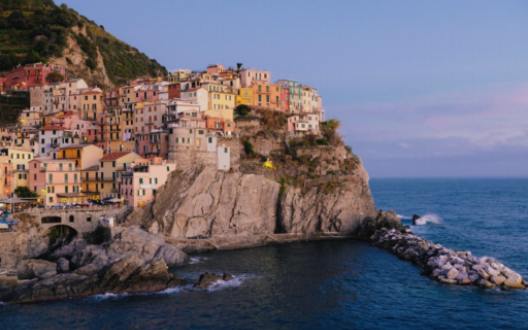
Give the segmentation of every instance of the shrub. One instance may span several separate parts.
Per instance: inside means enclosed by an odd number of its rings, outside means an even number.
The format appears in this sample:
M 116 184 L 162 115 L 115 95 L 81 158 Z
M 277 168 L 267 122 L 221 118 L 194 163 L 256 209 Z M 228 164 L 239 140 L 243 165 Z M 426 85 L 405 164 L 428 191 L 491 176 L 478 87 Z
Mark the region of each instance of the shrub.
M 252 143 L 250 141 L 246 140 L 243 141 L 243 146 L 245 154 L 248 156 L 253 156 L 255 154 Z
M 60 73 L 56 71 L 53 71 L 46 76 L 46 81 L 49 83 L 56 83 L 60 82 L 64 80 L 64 76 Z
M 251 109 L 249 106 L 242 104 L 236 107 L 234 111 L 235 117 L 244 117 L 248 115 L 251 111 Z
M 338 129 L 340 125 L 339 121 L 334 119 L 330 119 L 330 120 L 323 122 L 320 123 L 321 134 L 323 135 L 323 136 L 330 144 L 335 145 L 339 140 L 340 139 L 337 133 L 337 129 Z
M 37 196 L 37 194 L 29 189 L 28 187 L 18 186 L 15 190 L 14 192 L 18 197 L 23 198 L 36 198 Z
M 93 232 L 87 233 L 84 235 L 84 239 L 90 244 L 100 245 L 111 240 L 111 231 L 109 227 L 99 225 Z

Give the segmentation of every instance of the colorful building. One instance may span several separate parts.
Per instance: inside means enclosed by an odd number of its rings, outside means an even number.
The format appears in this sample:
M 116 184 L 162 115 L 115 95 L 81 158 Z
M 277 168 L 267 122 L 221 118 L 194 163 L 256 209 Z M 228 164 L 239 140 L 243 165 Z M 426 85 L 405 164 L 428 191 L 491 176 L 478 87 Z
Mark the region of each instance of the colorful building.
M 116 197 L 119 193 L 119 189 L 118 184 L 120 180 L 119 177 L 122 172 L 127 170 L 132 164 L 148 164 L 147 160 L 143 158 L 135 152 L 117 152 L 104 155 L 100 162 L 99 169 L 99 189 L 102 198 L 111 197 Z
M 128 205 L 136 208 L 145 206 L 153 200 L 159 188 L 163 186 L 169 177 L 171 172 L 175 170 L 176 165 L 158 158 L 153 160 L 150 164 L 140 165 L 135 166 L 122 173 L 120 180 L 120 194 L 125 200 Z
M 57 72 L 65 78 L 65 68 L 61 66 L 50 64 L 36 63 L 34 64 L 30 64 L 19 66 L 4 74 L 3 79 L 3 90 L 9 90 L 13 89 L 20 90 L 27 90 L 32 87 L 47 84 L 46 77 L 53 72 Z
M 103 157 L 103 149 L 91 144 L 86 145 L 72 145 L 64 147 L 59 148 L 56 152 L 56 159 L 73 160 L 76 167 L 81 170 L 87 169 L 87 168 L 98 165 Z
M 81 194 L 80 187 L 80 173 L 79 169 L 75 167 L 75 160 L 64 160 L 36 158 L 29 162 L 29 171 L 28 186 L 33 192 L 37 193 L 46 206 L 55 205 L 61 203 L 77 203 L 85 201 L 86 197 Z

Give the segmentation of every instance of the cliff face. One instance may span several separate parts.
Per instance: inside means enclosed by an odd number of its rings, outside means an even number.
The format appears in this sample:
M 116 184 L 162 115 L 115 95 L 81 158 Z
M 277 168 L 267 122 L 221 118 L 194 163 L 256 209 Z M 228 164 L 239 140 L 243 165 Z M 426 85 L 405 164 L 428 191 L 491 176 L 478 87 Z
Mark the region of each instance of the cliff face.
M 250 149 L 247 141 L 241 153 L 240 166 L 228 173 L 209 166 L 196 166 L 175 172 L 150 206 L 131 215 L 130 221 L 138 223 L 152 232 L 161 233 L 175 239 L 215 239 L 244 237 L 248 240 L 260 240 L 264 236 L 278 234 L 297 234 L 304 236 L 335 233 L 342 234 L 352 233 L 363 219 L 376 216 L 376 211 L 368 184 L 368 175 L 359 160 L 339 140 L 333 145 L 318 145 L 289 141 L 289 146 L 280 130 L 270 130 L 271 134 L 260 134 L 244 129 L 240 137 L 243 142 L 247 133 L 252 136 Z M 275 169 L 267 169 L 262 166 L 263 158 L 272 160 Z M 265 125 L 256 129 L 262 132 L 266 129 Z
M 284 233 L 307 234 L 330 233 L 350 233 L 357 227 L 361 220 L 367 217 L 375 216 L 376 211 L 368 186 L 366 173 L 361 166 L 355 175 L 343 177 L 343 186 L 328 194 L 315 187 L 305 192 L 300 188 L 284 188 L 277 182 L 263 175 L 222 172 L 210 167 L 206 167 L 175 173 L 150 207 L 137 213 L 132 216 L 151 232 L 164 234 L 173 238 L 186 239 L 212 238 L 230 236 L 256 236 Z

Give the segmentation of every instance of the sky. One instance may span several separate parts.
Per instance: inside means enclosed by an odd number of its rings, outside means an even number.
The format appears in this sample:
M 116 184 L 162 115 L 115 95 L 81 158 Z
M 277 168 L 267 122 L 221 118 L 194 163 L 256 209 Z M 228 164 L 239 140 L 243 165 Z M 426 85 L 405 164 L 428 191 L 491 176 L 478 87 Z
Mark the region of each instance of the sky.
M 271 70 L 274 80 L 284 78 L 300 81 L 317 88 L 323 97 L 326 118 L 339 118 L 344 139 L 362 159 L 371 177 L 527 177 L 528 170 L 528 0 L 375 0 L 287 0 L 195 0 L 191 1 L 169 0 L 64 0 L 57 3 L 64 3 L 100 24 L 108 31 L 154 58 L 169 69 L 186 68 L 203 70 L 208 64 L 219 63 L 233 66 L 240 61 L 246 66 Z

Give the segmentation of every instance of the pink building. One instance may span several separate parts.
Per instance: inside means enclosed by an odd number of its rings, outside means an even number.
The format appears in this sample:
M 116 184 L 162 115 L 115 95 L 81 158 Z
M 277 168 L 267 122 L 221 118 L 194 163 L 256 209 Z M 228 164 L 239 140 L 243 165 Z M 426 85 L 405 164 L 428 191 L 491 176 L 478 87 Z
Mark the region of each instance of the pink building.
M 155 129 L 147 133 L 140 133 L 136 134 L 135 139 L 136 146 L 135 147 L 136 152 L 143 157 L 149 158 L 150 157 L 160 157 L 166 159 L 168 156 L 168 131 L 159 129 Z
M 141 165 L 135 166 L 122 174 L 120 178 L 120 195 L 124 198 L 128 205 L 134 207 L 134 208 L 143 207 L 153 200 L 159 188 L 165 184 L 171 172 L 175 170 L 176 165 L 157 158 L 152 160 L 149 165 Z
M 61 66 L 41 63 L 36 63 L 20 66 L 6 73 L 3 78 L 4 82 L 3 84 L 4 90 L 16 89 L 23 90 L 27 90 L 32 87 L 47 84 L 46 78 L 50 72 L 59 72 L 64 78 L 65 74 L 65 68 Z
M 29 189 L 38 194 L 46 206 L 50 206 L 59 203 L 68 203 L 73 201 L 80 196 L 80 188 L 81 184 L 80 177 L 80 171 L 75 165 L 75 161 L 63 159 L 59 160 L 51 159 L 36 158 L 29 162 L 29 174 L 28 183 Z

